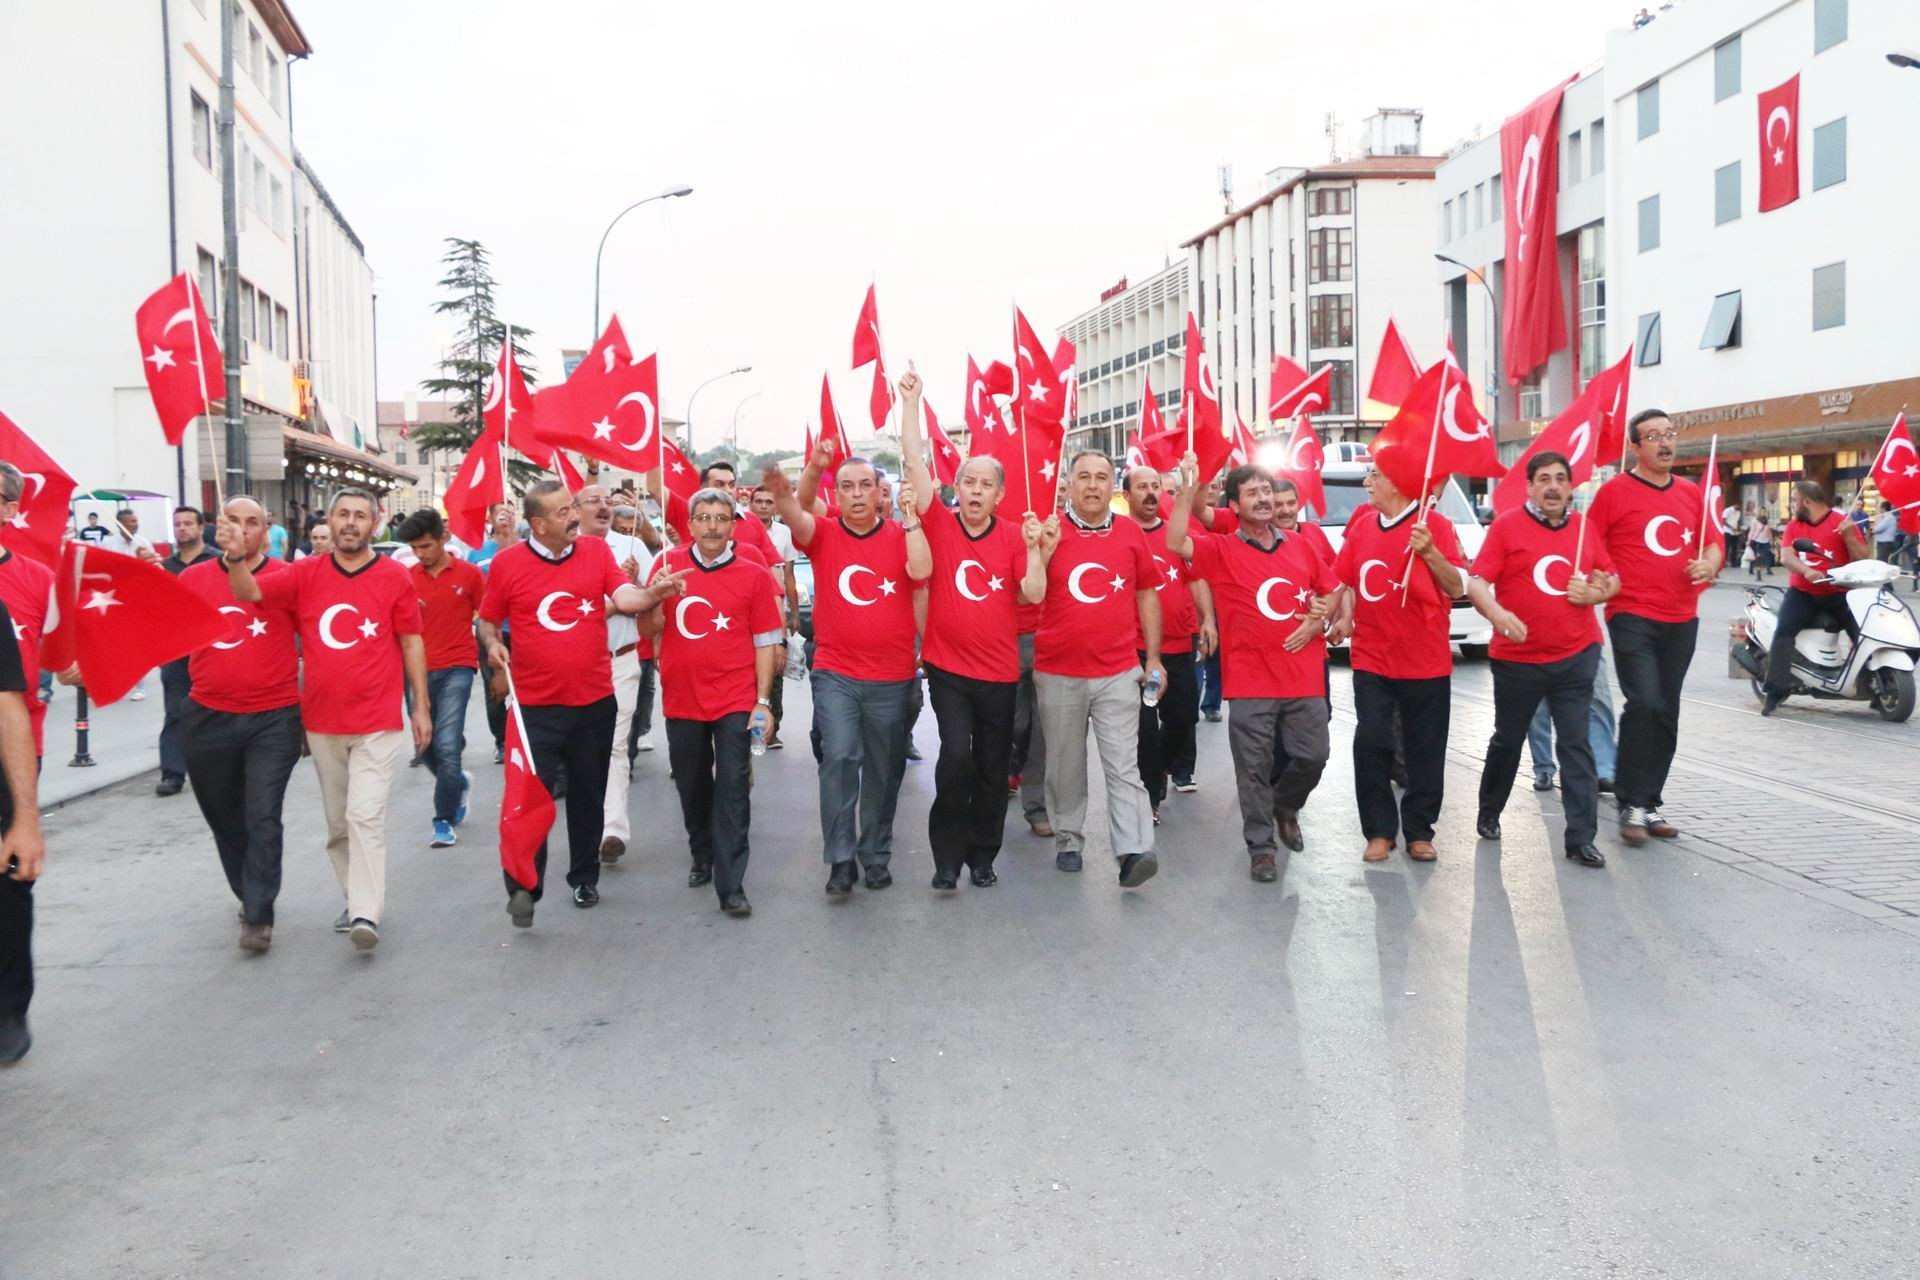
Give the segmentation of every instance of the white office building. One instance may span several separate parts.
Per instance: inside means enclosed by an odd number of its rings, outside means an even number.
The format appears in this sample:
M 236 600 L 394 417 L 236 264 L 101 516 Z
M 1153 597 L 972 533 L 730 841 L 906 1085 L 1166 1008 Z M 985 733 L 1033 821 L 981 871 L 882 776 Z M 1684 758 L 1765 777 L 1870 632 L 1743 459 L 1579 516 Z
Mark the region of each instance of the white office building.
M 1124 452 L 1126 437 L 1138 427 L 1143 410 L 1141 400 L 1143 385 L 1150 385 L 1167 422 L 1178 409 L 1182 383 L 1181 355 L 1185 334 L 1185 317 L 1190 307 L 1189 264 L 1185 257 L 1135 284 L 1123 279 L 1104 294 L 1099 304 L 1059 329 L 1076 347 L 1077 419 L 1069 433 L 1070 447 L 1099 449 L 1117 458 Z
M 1226 418 L 1238 412 L 1255 432 L 1265 432 L 1269 374 L 1276 353 L 1310 370 L 1332 363 L 1331 405 L 1314 419 L 1334 439 L 1368 439 L 1392 413 L 1363 399 L 1389 316 L 1419 353 L 1438 353 L 1444 330 L 1432 296 L 1433 264 L 1431 256 L 1432 180 L 1440 158 L 1420 155 L 1421 112 L 1384 109 L 1366 120 L 1362 155 L 1321 165 L 1273 170 L 1264 194 L 1185 242 L 1198 319 L 1216 372 Z
M 1575 396 L 1587 377 L 1634 347 L 1632 407 L 1664 407 L 1683 430 L 1683 459 L 1700 466 L 1716 433 L 1727 492 L 1784 509 L 1785 485 L 1805 474 L 1829 483 L 1844 496 L 1858 489 L 1893 416 L 1909 401 L 1920 403 L 1920 349 L 1913 343 L 1912 282 L 1920 277 L 1920 239 L 1912 228 L 1920 175 L 1908 162 L 1920 111 L 1920 73 L 1889 64 L 1887 53 L 1920 42 L 1920 13 L 1900 0 L 1697 0 L 1608 38 L 1604 61 L 1566 91 L 1561 118 L 1560 261 L 1571 343 L 1500 407 L 1503 448 L 1510 455 Z M 1495 294 L 1503 284 L 1498 130 L 1450 154 L 1436 177 L 1437 249 L 1487 277 Z M 1799 198 L 1769 213 L 1758 210 L 1762 146 L 1757 96 L 1799 75 Z M 1493 388 L 1493 309 L 1480 285 L 1458 266 L 1441 267 L 1442 302 L 1463 360 L 1476 381 Z M 1548 86 L 1515 83 L 1515 111 Z

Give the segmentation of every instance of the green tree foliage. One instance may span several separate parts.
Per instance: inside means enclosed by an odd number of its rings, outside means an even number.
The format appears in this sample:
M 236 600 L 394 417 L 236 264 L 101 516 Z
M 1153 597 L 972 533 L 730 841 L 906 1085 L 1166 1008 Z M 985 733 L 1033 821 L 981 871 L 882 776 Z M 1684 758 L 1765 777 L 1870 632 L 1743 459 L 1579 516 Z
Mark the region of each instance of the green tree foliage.
M 505 324 L 495 313 L 495 287 L 487 251 L 479 241 L 448 237 L 442 260 L 444 275 L 438 283 L 445 296 L 433 304 L 434 314 L 456 320 L 456 336 L 438 364 L 439 375 L 421 381 L 423 392 L 453 404 L 453 421 L 421 425 L 412 433 L 419 449 L 464 454 L 480 433 L 483 396 L 505 338 Z M 529 387 L 535 385 L 538 375 L 524 343 L 532 331 L 515 324 L 512 331 L 516 361 Z M 516 457 L 511 460 L 510 473 L 521 488 L 542 471 Z

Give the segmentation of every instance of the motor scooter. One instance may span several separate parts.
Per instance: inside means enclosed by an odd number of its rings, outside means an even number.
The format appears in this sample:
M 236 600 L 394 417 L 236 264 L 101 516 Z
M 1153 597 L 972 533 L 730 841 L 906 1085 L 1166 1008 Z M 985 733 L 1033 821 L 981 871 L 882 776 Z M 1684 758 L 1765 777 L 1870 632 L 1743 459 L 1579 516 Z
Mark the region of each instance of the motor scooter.
M 1828 580 L 1846 588 L 1845 600 L 1860 637 L 1856 644 L 1841 629 L 1813 627 L 1798 632 L 1791 669 L 1794 681 L 1793 693 L 1826 699 L 1868 702 L 1884 720 L 1906 722 L 1916 706 L 1915 670 L 1920 661 L 1920 623 L 1891 587 L 1900 574 L 1894 565 L 1874 560 L 1857 560 L 1832 569 Z M 1748 679 L 1756 697 L 1764 703 L 1766 674 L 1777 623 L 1777 610 L 1784 588 L 1772 585 L 1749 586 L 1745 611 L 1731 626 L 1728 676 Z M 1803 538 L 1794 549 L 1813 553 L 1815 545 Z

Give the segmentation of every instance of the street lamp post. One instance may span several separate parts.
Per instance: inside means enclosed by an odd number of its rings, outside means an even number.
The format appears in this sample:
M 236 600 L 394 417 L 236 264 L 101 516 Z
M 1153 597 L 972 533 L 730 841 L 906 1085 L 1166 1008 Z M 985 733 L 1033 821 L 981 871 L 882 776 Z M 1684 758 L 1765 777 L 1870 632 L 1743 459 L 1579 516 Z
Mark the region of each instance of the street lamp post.
M 1459 268 L 1486 291 L 1492 315 L 1489 330 L 1492 358 L 1492 379 L 1494 387 L 1489 428 L 1497 441 L 1498 416 L 1500 397 L 1499 381 L 1501 377 L 1499 335 L 1500 316 L 1498 300 L 1485 274 L 1446 254 L 1435 253 L 1435 258 L 1443 263 Z
M 693 429 L 693 405 L 700 391 L 712 383 L 734 375 L 751 372 L 751 365 L 743 365 L 715 375 L 698 384 L 688 398 L 686 421 L 686 451 L 690 461 L 694 460 L 695 456 Z
M 737 465 L 740 454 L 738 443 L 738 421 L 741 410 L 745 404 L 761 395 L 762 391 L 756 390 L 741 399 L 737 404 L 733 413 L 730 431 L 730 444 Z
M 1920 53 L 1903 50 L 1896 50 L 1886 55 L 1888 61 L 1897 68 L 1920 70 Z
M 681 185 L 667 189 L 630 205 L 615 216 L 603 232 L 596 254 L 594 293 L 594 320 L 589 342 L 597 341 L 600 335 L 601 264 L 606 241 L 615 225 L 635 209 L 657 200 L 687 196 L 693 191 L 690 186 Z

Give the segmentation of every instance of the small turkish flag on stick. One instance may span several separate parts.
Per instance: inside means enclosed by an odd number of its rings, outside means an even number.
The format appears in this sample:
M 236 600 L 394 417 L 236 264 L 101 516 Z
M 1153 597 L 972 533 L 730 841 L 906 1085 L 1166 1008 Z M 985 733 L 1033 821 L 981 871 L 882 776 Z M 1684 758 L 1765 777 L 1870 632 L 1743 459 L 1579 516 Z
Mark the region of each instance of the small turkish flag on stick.
M 539 880 L 538 861 L 556 817 L 556 806 L 548 789 L 536 773 L 509 665 L 505 672 L 508 689 L 508 715 L 503 747 L 505 771 L 498 840 L 502 870 L 516 883 L 531 892 Z
M 225 375 L 223 361 L 203 301 L 191 276 L 182 272 L 150 296 L 136 310 L 136 328 L 147 385 L 167 443 L 178 447 L 191 420 L 210 411 L 212 390 L 221 388 Z
M 17 425 L 0 412 L 0 457 L 20 471 L 24 482 L 17 513 L 0 530 L 0 544 L 40 561 L 52 569 L 60 564 L 62 536 L 69 517 L 68 503 L 77 483 Z
M 228 622 L 214 607 L 157 565 L 74 540 L 66 542 L 55 588 L 60 622 L 42 639 L 41 666 L 60 671 L 77 662 L 85 688 L 101 707 L 118 700 L 152 668 L 187 655 L 228 635 Z

